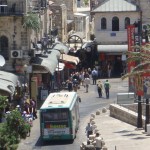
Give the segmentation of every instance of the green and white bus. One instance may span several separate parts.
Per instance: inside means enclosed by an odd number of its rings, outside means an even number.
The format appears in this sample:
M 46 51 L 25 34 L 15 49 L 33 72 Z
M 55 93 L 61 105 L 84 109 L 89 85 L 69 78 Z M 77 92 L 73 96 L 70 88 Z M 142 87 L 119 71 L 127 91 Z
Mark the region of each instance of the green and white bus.
M 76 92 L 62 92 L 58 93 L 52 93 L 48 96 L 43 104 L 40 109 L 40 129 L 42 141 L 51 140 L 73 140 L 76 136 L 77 131 L 79 127 L 79 106 L 80 98 L 77 94 Z

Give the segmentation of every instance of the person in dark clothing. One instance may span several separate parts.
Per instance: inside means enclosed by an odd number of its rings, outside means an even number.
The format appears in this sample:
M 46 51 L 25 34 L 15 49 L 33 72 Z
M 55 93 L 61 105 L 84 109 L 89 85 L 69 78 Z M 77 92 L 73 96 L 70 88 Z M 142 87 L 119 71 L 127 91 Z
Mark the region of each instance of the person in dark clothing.
M 106 80 L 104 84 L 105 91 L 106 95 L 106 98 L 109 99 L 109 94 L 110 84 L 108 80 Z
M 31 111 L 30 112 L 32 113 L 33 117 L 33 119 L 37 119 L 36 105 L 36 101 L 33 97 L 31 100 L 30 98 L 30 103 Z
M 96 85 L 96 81 L 98 76 L 98 73 L 96 69 L 94 68 L 92 72 L 93 85 Z
M 70 77 L 67 81 L 68 89 L 68 90 L 70 93 L 73 89 L 73 84 L 71 79 Z

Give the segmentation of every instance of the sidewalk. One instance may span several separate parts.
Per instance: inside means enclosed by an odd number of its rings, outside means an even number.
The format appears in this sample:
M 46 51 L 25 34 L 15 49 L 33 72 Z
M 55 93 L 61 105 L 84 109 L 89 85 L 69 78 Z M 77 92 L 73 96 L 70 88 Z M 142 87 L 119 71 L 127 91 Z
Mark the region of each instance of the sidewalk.
M 95 115 L 95 119 L 94 120 L 98 129 L 100 133 L 102 138 L 104 139 L 105 145 L 108 149 L 109 150 L 150 150 L 150 136 L 144 133 L 144 130 L 136 130 L 136 127 L 116 119 L 109 116 L 109 109 L 106 113 L 102 113 L 102 111 L 100 115 Z

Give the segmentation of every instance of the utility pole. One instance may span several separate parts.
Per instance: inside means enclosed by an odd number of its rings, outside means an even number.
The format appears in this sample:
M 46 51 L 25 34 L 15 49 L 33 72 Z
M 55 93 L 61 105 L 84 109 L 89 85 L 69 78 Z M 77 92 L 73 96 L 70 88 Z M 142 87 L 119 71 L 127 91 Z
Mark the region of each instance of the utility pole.
M 140 92 L 138 94 L 138 109 L 137 124 L 137 128 L 142 128 L 142 105 L 141 98 L 141 94 L 139 94 Z M 138 44 L 141 48 L 142 42 L 142 12 L 140 12 L 140 19 L 139 19 L 137 24 L 136 25 L 137 29 L 138 27 L 138 33 L 137 36 L 138 34 L 138 39 L 137 44 L 138 42 L 137 46 Z M 134 51 L 140 51 L 140 49 L 137 50 L 137 49 Z

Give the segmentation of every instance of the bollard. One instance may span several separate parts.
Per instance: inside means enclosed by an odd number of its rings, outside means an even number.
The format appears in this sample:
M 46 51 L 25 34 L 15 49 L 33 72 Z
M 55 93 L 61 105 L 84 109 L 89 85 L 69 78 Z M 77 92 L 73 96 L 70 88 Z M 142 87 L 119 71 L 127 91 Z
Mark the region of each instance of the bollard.
M 95 123 L 95 121 L 92 120 L 91 123 L 93 126 Z
M 102 148 L 105 144 L 104 140 L 103 139 L 101 142 L 102 144 Z
M 95 113 L 94 115 L 92 112 L 91 117 L 95 118 Z
M 90 122 L 95 119 L 92 117 L 90 118 Z
M 96 112 L 96 115 L 100 115 L 100 111 L 98 109 Z
M 102 107 L 102 113 L 106 113 L 107 111 L 108 110 L 104 107 L 103 109 Z
M 84 150 L 95 150 L 95 149 L 94 145 L 87 145 Z
M 93 126 L 94 131 L 97 127 L 94 123 Z
M 96 128 L 94 131 L 94 133 L 99 133 L 99 130 Z
M 94 140 L 95 139 L 95 135 L 89 135 L 89 140 Z

